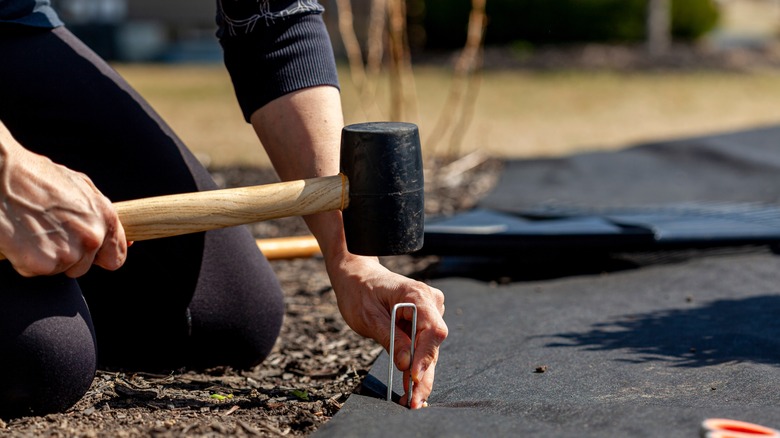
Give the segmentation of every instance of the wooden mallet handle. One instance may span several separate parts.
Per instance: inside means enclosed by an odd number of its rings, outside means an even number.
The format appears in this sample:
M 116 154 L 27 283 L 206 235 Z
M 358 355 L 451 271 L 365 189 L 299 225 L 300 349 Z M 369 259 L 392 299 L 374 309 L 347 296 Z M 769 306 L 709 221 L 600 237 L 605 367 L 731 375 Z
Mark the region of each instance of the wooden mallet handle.
M 301 216 L 346 208 L 349 202 L 348 193 L 348 180 L 341 175 L 246 187 L 162 196 L 114 203 L 129 241 L 139 241 L 191 233 L 246 224 L 284 217 Z
M 140 241 L 211 230 L 290 216 L 300 216 L 347 208 L 349 201 L 349 182 L 343 174 L 331 176 L 254 186 L 160 196 L 120 202 L 114 204 L 129 241 Z M 6 258 L 0 253 L 0 259 Z

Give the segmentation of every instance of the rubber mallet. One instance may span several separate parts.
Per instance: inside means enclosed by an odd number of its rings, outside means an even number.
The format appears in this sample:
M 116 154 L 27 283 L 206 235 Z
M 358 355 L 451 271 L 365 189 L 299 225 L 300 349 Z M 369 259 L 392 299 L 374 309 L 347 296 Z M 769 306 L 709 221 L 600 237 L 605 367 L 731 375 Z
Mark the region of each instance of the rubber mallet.
M 370 122 L 350 125 L 343 128 L 341 141 L 340 174 L 316 178 L 245 187 L 169 195 L 119 202 L 114 204 L 129 241 L 142 241 L 246 224 L 283 217 L 300 216 L 342 209 L 348 249 L 351 253 L 363 255 L 395 255 L 411 253 L 423 247 L 424 187 L 421 152 L 418 128 L 415 124 L 394 122 Z

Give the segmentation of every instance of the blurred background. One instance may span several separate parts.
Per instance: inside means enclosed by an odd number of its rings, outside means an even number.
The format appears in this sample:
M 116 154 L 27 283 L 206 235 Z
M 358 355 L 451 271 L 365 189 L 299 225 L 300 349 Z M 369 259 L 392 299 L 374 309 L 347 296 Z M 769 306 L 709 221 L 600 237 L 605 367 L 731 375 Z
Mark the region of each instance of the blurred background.
M 419 124 L 425 155 L 453 159 L 468 157 L 541 157 L 630 146 L 640 142 L 742 129 L 777 123 L 780 105 L 780 0 L 321 0 L 340 70 L 346 123 L 370 120 L 401 120 Z M 68 28 L 109 61 L 141 92 L 206 164 L 217 167 L 238 165 L 267 166 L 267 160 L 251 129 L 240 115 L 215 35 L 214 0 L 52 0 Z

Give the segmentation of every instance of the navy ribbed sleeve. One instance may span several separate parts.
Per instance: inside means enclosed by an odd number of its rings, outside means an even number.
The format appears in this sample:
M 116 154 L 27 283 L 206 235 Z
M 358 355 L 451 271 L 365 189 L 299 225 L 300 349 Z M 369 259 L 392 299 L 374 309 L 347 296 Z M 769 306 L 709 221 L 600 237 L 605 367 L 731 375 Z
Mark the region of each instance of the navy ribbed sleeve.
M 0 0 L 0 24 L 5 23 L 17 24 L 45 28 L 54 28 L 64 25 L 52 8 L 49 0 Z
M 237 2 L 231 3 L 232 11 L 223 10 L 222 2 L 218 0 L 218 10 L 219 38 L 224 51 L 225 64 L 230 74 L 238 101 L 244 116 L 248 122 L 252 113 L 272 100 L 290 92 L 309 87 L 321 85 L 339 86 L 332 45 L 321 15 L 322 8 L 316 1 L 308 0 L 287 1 L 288 7 L 275 11 L 263 11 L 266 15 L 234 9 Z M 245 2 L 258 5 L 256 0 Z M 270 0 L 275 6 L 281 3 Z

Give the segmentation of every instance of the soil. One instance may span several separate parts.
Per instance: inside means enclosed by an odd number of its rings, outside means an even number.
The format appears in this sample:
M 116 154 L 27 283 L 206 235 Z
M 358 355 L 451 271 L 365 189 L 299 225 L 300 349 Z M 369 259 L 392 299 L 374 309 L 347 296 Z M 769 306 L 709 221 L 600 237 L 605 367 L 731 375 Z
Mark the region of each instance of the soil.
M 221 367 L 203 371 L 183 370 L 167 375 L 98 371 L 89 392 L 73 407 L 64 413 L 0 421 L 0 436 L 93 437 L 116 437 L 301 436 L 310 434 L 336 414 L 350 395 L 357 390 L 382 347 L 354 333 L 341 318 L 322 261 L 315 258 L 272 261 L 286 296 L 286 316 L 280 337 L 271 355 L 258 367 L 247 371 Z M 471 155 L 459 161 L 430 163 L 435 175 L 426 172 L 426 214 L 435 215 L 468 209 L 493 186 L 501 166 L 500 161 Z M 215 178 L 222 187 L 244 186 L 278 181 L 272 170 L 259 168 L 212 169 Z M 302 219 L 296 217 L 269 221 L 250 226 L 257 238 L 301 235 L 307 232 Z M 381 260 L 391 270 L 424 280 L 425 274 L 437 261 L 432 257 L 397 256 Z

